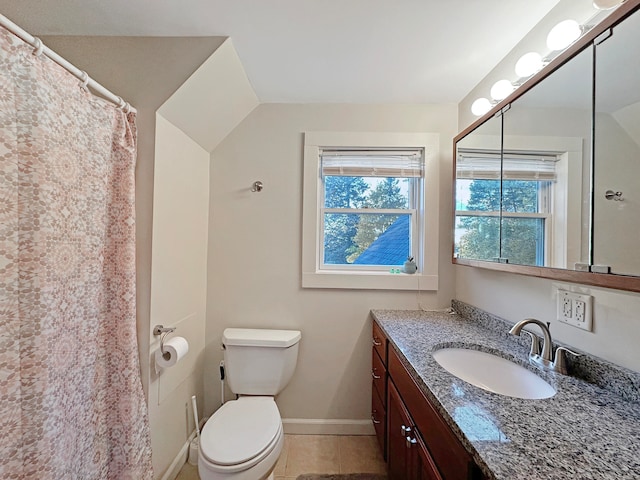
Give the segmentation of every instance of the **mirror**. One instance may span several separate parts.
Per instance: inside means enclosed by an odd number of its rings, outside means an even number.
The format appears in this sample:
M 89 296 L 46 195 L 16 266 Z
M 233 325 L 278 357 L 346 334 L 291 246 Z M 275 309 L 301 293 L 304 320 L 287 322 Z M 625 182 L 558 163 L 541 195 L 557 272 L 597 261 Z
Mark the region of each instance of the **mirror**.
M 584 50 L 512 103 L 503 120 L 503 191 L 501 235 L 502 243 L 501 256 L 513 264 L 575 269 L 576 264 L 589 263 L 589 206 L 590 174 L 593 46 Z
M 500 207 L 501 141 L 502 119 L 498 117 L 493 117 L 457 143 L 455 205 L 454 257 L 490 261 L 498 261 L 500 256 Z
M 640 0 L 624 3 L 505 99 L 455 138 L 456 163 L 454 263 L 580 283 L 640 292 L 640 192 L 636 192 L 640 175 L 640 64 L 637 53 L 640 43 Z
M 640 193 L 639 189 L 640 169 L 640 62 L 637 57 L 640 44 L 640 12 L 636 13 L 614 28 L 611 36 L 596 46 L 596 65 L 594 163 L 594 217 L 593 261 L 597 270 L 619 274 L 640 275 Z

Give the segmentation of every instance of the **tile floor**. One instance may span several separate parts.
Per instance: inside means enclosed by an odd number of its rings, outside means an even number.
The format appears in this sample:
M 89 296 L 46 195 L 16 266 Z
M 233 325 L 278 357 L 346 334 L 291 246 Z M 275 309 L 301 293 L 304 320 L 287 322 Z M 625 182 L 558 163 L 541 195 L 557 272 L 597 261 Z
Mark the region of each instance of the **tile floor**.
M 298 475 L 306 473 L 322 473 L 326 474 L 345 473 L 386 473 L 386 466 L 384 462 L 375 436 L 342 436 L 320 435 L 285 435 L 284 447 L 274 472 L 276 480 L 294 480 Z M 199 480 L 196 467 L 187 463 L 182 469 L 176 480 Z

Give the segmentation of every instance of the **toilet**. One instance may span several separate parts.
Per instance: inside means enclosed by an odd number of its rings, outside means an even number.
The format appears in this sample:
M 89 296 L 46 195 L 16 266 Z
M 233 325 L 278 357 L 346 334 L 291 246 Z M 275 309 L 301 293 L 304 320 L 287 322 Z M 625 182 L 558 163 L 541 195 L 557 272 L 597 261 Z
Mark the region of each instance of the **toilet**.
M 225 374 L 230 390 L 238 396 L 237 400 L 228 401 L 211 416 L 202 429 L 198 454 L 198 470 L 201 480 L 261 480 L 273 477 L 273 471 L 282 450 L 284 435 L 281 417 L 274 398 L 289 382 L 295 369 L 301 332 L 289 330 L 226 328 L 223 335 Z

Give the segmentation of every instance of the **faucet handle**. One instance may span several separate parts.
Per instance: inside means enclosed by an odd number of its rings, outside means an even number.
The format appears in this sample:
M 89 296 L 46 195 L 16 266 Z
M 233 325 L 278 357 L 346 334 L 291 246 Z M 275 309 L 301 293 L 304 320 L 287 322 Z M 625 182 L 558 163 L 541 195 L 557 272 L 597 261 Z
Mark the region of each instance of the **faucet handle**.
M 540 345 L 538 336 L 533 333 L 526 330 L 523 330 L 524 333 L 528 334 L 532 341 L 531 346 L 530 353 L 530 357 L 536 355 L 540 355 Z
M 555 361 L 553 362 L 552 369 L 557 372 L 562 374 L 567 375 L 566 361 L 565 352 L 575 356 L 581 356 L 581 354 L 575 352 L 565 347 L 557 347 L 555 354 Z

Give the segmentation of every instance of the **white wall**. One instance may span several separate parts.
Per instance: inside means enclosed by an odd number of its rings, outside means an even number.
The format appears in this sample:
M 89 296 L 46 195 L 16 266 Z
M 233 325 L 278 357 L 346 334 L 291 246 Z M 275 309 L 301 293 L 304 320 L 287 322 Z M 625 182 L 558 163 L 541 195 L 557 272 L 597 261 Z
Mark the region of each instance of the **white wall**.
M 181 87 L 162 105 L 159 112 L 194 140 L 207 151 L 212 151 L 259 103 L 230 38 L 227 38 L 211 57 L 201 65 Z
M 155 351 L 159 348 L 159 338 L 149 334 L 151 355 L 150 364 L 149 408 L 154 470 L 156 478 L 160 477 L 186 442 L 194 427 L 190 398 L 194 394 L 203 402 L 203 376 L 207 270 L 206 270 L 209 198 L 209 154 L 184 133 L 158 114 L 156 120 L 156 150 L 154 181 L 153 239 L 150 313 L 153 325 L 159 324 L 178 328 L 171 336 L 183 336 L 189 343 L 189 353 L 172 368 L 156 371 L 153 360 Z
M 596 117 L 595 167 L 594 202 L 594 264 L 611 265 L 611 271 L 620 274 L 640 275 L 640 252 L 638 248 L 640 240 L 640 194 L 637 189 L 640 176 L 640 146 L 616 120 L 614 116 L 600 112 Z M 606 200 L 604 193 L 608 190 L 623 192 L 623 201 Z
M 301 289 L 303 138 L 304 131 L 431 132 L 440 134 L 440 269 L 440 291 L 420 293 L 420 301 L 424 307 L 439 308 L 448 306 L 454 294 L 453 268 L 450 262 L 450 233 L 452 228 L 451 141 L 456 129 L 456 107 L 451 105 L 375 106 L 351 105 L 297 105 L 263 104 L 254 110 L 212 153 L 208 267 L 209 275 L 207 313 L 205 382 L 206 412 L 211 413 L 219 404 L 218 364 L 223 355 L 219 346 L 224 327 L 255 327 L 300 329 L 302 333 L 298 366 L 292 382 L 277 400 L 284 418 L 361 420 L 365 425 L 370 416 L 371 324 L 367 314 L 371 308 L 418 308 L 416 292 L 314 289 Z M 251 194 L 250 187 L 255 180 L 264 181 L 264 191 Z

